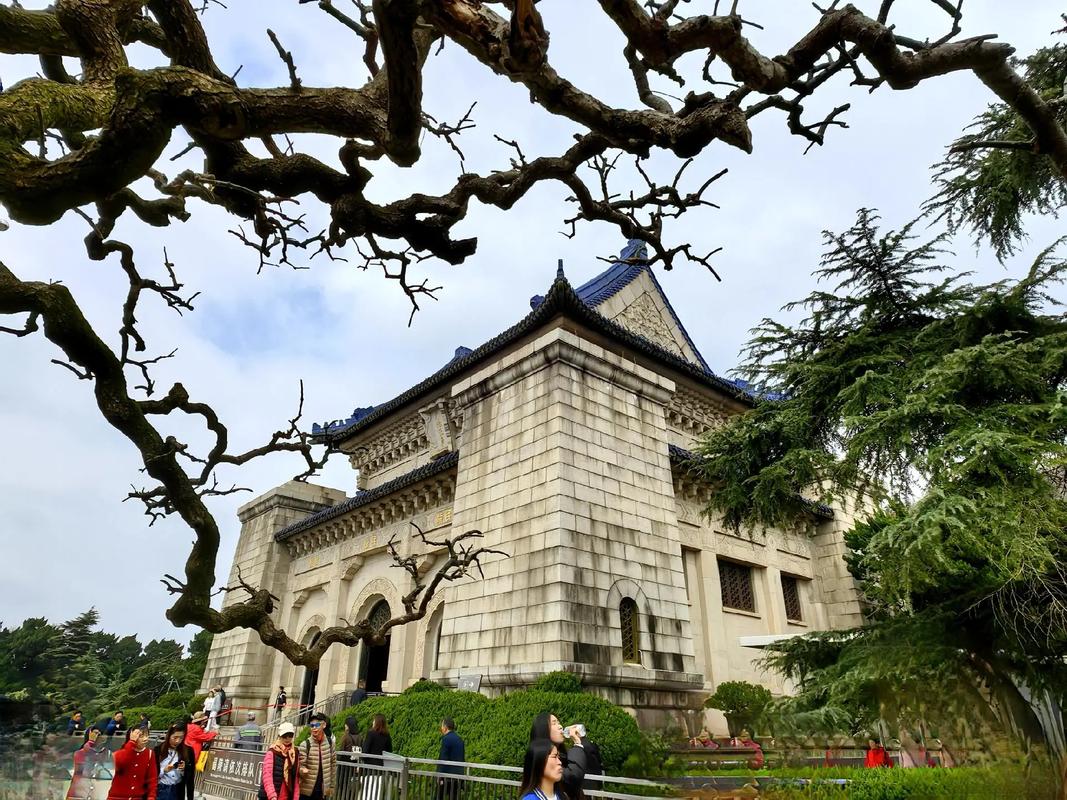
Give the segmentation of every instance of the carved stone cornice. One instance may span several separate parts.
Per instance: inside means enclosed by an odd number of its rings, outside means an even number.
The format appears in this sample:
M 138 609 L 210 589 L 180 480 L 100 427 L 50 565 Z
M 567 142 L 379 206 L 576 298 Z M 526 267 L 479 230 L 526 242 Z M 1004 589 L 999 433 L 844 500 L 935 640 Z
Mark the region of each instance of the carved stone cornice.
M 427 448 L 425 424 L 420 414 L 416 412 L 399 418 L 376 435 L 361 444 L 350 456 L 350 464 L 363 475 L 370 476 L 379 472 L 391 465 Z
M 724 403 L 717 402 L 709 396 L 702 395 L 685 387 L 679 387 L 667 409 L 667 423 L 674 430 L 686 436 L 697 438 L 710 430 L 720 427 L 732 413 Z
M 366 505 L 355 508 L 349 512 L 322 522 L 283 541 L 292 557 L 299 557 L 395 523 L 410 520 L 416 515 L 450 503 L 455 493 L 456 478 L 455 474 L 442 474 L 396 492 Z

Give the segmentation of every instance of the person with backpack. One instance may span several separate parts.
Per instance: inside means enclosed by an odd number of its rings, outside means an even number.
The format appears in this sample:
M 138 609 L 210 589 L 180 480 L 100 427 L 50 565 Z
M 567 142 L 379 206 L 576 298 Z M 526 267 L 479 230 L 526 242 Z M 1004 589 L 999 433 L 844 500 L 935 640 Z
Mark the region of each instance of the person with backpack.
M 287 695 L 284 686 L 279 686 L 279 691 L 274 704 L 274 722 L 277 722 L 284 714 L 287 703 Z
M 207 716 L 201 711 L 197 711 L 187 724 L 186 729 L 185 743 L 192 749 L 194 757 L 194 765 L 199 763 L 201 752 L 211 746 L 210 744 L 218 735 L 217 731 L 206 732 Z
M 336 770 L 336 757 L 332 740 L 327 734 L 328 717 L 322 713 L 316 713 L 309 720 L 310 735 L 303 744 L 300 755 L 302 764 L 298 769 L 300 797 L 304 800 L 321 800 L 332 797 L 335 788 Z
M 230 716 L 231 709 L 226 693 L 221 684 L 215 686 L 215 692 L 218 699 L 218 708 L 219 706 L 218 721 L 219 725 L 231 725 Z

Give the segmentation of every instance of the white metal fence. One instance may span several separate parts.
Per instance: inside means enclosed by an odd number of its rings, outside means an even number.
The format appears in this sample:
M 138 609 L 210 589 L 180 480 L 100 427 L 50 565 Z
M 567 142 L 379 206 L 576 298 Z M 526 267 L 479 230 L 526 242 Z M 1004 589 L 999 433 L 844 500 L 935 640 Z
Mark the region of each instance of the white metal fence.
M 333 800 L 517 800 L 522 769 L 516 767 L 462 762 L 446 762 L 395 755 L 367 756 L 352 754 L 354 760 L 338 759 L 337 786 Z M 215 747 L 208 768 L 198 776 L 197 795 L 227 800 L 255 800 L 260 785 L 263 751 Z M 667 795 L 667 788 L 652 781 L 604 776 L 588 776 L 589 783 L 598 787 L 584 790 L 585 796 L 633 800 L 660 797 Z M 438 771 L 441 766 L 459 768 L 463 774 L 445 774 Z

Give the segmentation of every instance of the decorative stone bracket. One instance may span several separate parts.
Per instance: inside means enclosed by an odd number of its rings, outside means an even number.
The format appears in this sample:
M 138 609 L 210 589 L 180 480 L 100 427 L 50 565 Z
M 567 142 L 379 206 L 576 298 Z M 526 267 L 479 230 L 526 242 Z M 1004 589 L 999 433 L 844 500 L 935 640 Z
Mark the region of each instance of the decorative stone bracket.
M 319 588 L 319 584 L 315 586 L 305 588 L 296 593 L 291 607 L 295 610 L 301 608 L 315 591 Z
M 450 412 L 450 402 L 444 398 L 440 398 L 418 411 L 424 422 L 429 457 L 433 459 L 445 455 L 458 449 L 457 436 L 457 431 Z
M 342 562 L 342 567 L 341 580 L 345 581 L 350 580 L 356 575 L 365 562 L 365 557 L 358 555 L 350 558 Z

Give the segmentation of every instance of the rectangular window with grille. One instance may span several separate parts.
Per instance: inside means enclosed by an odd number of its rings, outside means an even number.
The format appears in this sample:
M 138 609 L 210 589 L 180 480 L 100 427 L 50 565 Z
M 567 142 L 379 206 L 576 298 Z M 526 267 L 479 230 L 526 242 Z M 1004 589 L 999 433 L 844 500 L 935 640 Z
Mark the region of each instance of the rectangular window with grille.
M 752 582 L 752 569 L 747 566 L 730 561 L 718 560 L 718 566 L 721 585 L 722 603 L 724 607 L 752 612 L 756 611 L 755 601 Z
M 796 577 L 783 574 L 781 576 L 781 584 L 783 593 L 785 610 L 787 620 L 796 622 L 803 621 L 803 617 L 800 598 L 800 592 L 799 581 Z

